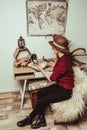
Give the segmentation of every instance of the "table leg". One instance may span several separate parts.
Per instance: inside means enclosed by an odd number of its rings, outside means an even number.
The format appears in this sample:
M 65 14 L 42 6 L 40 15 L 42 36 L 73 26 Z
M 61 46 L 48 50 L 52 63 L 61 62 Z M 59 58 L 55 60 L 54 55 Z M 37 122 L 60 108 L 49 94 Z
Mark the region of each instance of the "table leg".
M 21 93 L 21 108 L 22 110 L 24 99 L 25 91 L 27 83 L 27 80 L 25 78 L 24 82 L 23 89 Z

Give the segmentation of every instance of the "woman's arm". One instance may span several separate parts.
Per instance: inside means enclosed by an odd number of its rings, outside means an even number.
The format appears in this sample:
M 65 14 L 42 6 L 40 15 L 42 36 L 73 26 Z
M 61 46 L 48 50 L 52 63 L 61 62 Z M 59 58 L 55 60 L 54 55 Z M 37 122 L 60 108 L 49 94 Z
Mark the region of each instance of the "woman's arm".
M 55 62 L 53 61 L 49 61 L 46 66 L 49 67 L 54 68 L 56 61 Z
M 50 75 L 47 74 L 39 64 L 38 63 L 37 67 L 43 74 L 49 82 L 50 80 L 51 82 Z

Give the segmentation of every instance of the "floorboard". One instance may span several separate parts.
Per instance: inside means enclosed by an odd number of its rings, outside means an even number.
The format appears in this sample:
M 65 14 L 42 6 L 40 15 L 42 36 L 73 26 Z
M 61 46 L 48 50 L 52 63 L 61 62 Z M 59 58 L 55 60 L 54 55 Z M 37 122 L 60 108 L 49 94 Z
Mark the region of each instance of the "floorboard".
M 25 102 L 23 108 L 24 109 L 20 109 L 21 102 L 20 93 L 18 92 L 11 92 L 13 93 L 9 92 L 11 93 L 1 93 L 0 96 L 0 129 L 3 130 L 31 130 L 31 126 L 27 126 L 23 128 L 17 127 L 17 121 L 18 121 L 26 117 L 32 110 L 32 108 L 29 94 L 30 93 L 26 92 L 25 97 Z M 87 112 L 85 115 L 78 123 L 74 124 L 58 125 L 54 125 L 53 122 L 53 117 L 52 113 L 51 113 L 48 108 L 47 114 L 46 112 L 46 116 L 47 126 L 46 127 L 42 127 L 37 130 L 87 130 Z

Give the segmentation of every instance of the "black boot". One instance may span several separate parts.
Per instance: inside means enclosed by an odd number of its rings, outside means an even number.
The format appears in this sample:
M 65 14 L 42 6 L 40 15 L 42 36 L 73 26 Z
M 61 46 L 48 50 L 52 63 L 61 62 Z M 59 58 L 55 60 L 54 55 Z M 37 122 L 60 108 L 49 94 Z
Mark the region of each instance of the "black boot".
M 46 121 L 44 115 L 40 115 L 38 119 L 37 119 L 35 123 L 31 124 L 31 128 L 34 129 L 46 126 Z
M 18 128 L 19 127 L 23 127 L 27 125 L 30 125 L 32 122 L 32 118 L 29 116 L 26 117 L 26 118 L 18 122 L 17 123 Z

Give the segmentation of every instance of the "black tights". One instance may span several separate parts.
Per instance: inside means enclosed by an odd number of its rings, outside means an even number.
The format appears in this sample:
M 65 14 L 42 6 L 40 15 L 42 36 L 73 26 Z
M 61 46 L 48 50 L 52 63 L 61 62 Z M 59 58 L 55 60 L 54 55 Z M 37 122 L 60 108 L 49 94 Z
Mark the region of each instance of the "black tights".
M 45 108 L 51 103 L 54 103 L 69 99 L 71 97 L 72 91 L 73 90 L 68 90 L 61 87 L 55 84 L 53 85 L 52 85 L 48 87 L 40 89 L 37 94 L 38 101 L 37 104 L 33 110 L 30 114 L 31 118 L 33 119 L 36 115 L 41 114 L 43 114 L 45 112 Z

